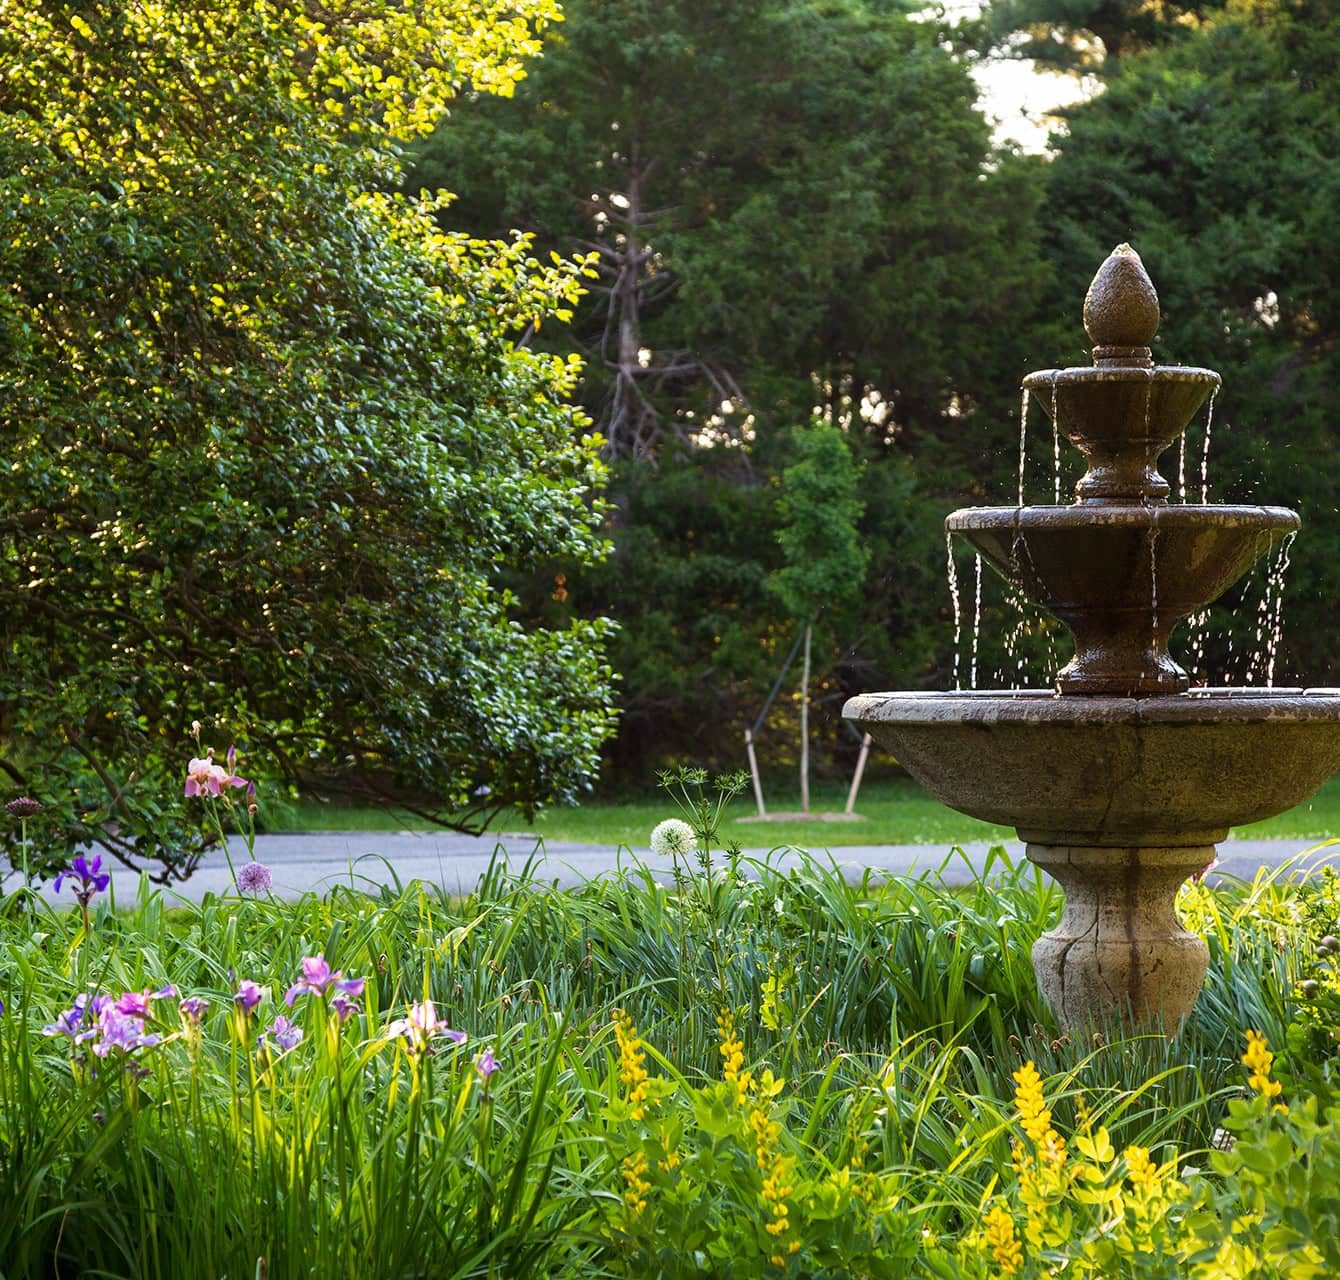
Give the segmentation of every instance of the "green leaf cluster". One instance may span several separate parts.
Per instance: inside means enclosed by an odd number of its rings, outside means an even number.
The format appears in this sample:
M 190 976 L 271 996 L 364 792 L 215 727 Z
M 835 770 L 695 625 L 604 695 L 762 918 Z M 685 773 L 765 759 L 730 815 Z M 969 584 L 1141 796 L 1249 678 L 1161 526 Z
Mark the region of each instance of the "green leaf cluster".
M 479 90 L 509 93 L 553 8 L 542 0 L 487 9 L 443 0 L 411 10 L 391 3 L 212 0 L 194 5 L 17 3 L 0 6 L 0 164 L 0 422 L 7 448 L 0 488 L 0 769 L 50 810 L 29 832 L 49 859 L 95 836 L 132 864 L 161 859 L 164 875 L 185 874 L 199 850 L 198 814 L 162 797 L 179 788 L 193 719 L 206 722 L 206 741 L 241 746 L 248 774 L 404 797 L 455 822 L 473 822 L 500 805 L 570 797 L 592 772 L 610 726 L 606 623 L 597 617 L 555 627 L 523 625 L 500 575 L 553 559 L 576 565 L 599 560 L 602 469 L 585 417 L 568 403 L 578 365 L 564 356 L 517 348 L 526 327 L 568 312 L 579 293 L 576 266 L 539 262 L 525 237 L 493 242 L 439 230 L 440 197 L 396 197 L 400 140 L 428 128 L 466 79 Z

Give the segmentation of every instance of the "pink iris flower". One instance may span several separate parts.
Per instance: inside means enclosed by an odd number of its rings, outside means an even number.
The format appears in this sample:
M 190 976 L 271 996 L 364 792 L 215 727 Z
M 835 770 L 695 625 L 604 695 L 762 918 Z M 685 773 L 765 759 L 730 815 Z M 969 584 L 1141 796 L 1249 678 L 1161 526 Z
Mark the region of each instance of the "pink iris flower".
M 253 789 L 253 784 L 235 773 L 236 746 L 230 746 L 226 759 L 226 767 L 218 764 L 213 759 L 213 748 L 208 749 L 204 757 L 189 760 L 184 790 L 185 797 L 211 796 L 220 798 L 226 786 Z

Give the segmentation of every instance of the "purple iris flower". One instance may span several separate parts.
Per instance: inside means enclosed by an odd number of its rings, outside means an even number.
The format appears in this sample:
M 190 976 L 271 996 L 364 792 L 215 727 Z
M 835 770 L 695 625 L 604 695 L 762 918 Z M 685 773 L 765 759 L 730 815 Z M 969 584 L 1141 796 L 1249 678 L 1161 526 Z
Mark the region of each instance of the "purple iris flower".
M 250 1015 L 261 1001 L 264 993 L 261 987 L 251 980 L 244 980 L 238 983 L 234 999 L 235 1003 L 245 1015 Z
M 332 972 L 323 955 L 302 958 L 301 964 L 303 975 L 302 979 L 289 988 L 285 996 L 285 1003 L 291 1008 L 299 996 L 309 994 L 324 998 L 333 989 L 352 998 L 359 998 L 364 992 L 365 979 L 345 979 L 341 971 Z
M 388 1025 L 387 1032 L 391 1035 L 402 1035 L 409 1041 L 408 1047 L 411 1053 L 418 1054 L 428 1048 L 432 1038 L 439 1037 L 449 1039 L 458 1046 L 466 1040 L 466 1033 L 451 1029 L 447 1022 L 438 1018 L 434 1004 L 430 999 L 411 1005 L 406 1018 L 397 1020 Z
M 74 891 L 76 899 L 85 907 L 95 894 L 106 890 L 110 882 L 110 874 L 101 871 L 102 855 L 95 855 L 91 862 L 81 853 L 75 857 L 71 866 L 58 874 L 54 883 L 54 891 L 59 893 L 66 878 L 79 882 Z
M 58 1015 L 56 1021 L 43 1027 L 43 1034 L 50 1037 L 64 1035 L 74 1041 L 79 1034 L 90 1000 L 89 994 L 81 993 L 75 999 L 72 1007 Z M 98 1012 L 95 1006 L 94 1013 Z
M 152 1015 L 151 1004 L 153 1000 L 176 997 L 177 991 L 173 985 L 168 984 L 156 991 L 130 992 L 123 993 L 115 1002 L 116 1010 L 124 1015 L 144 1018 Z
M 108 1001 L 99 1012 L 96 1025 L 87 1032 L 81 1034 L 77 1040 L 93 1039 L 92 1051 L 95 1055 L 106 1058 L 114 1048 L 123 1054 L 157 1045 L 161 1039 L 160 1035 L 145 1032 L 145 1024 L 142 1018 L 124 1014 Z
M 209 1003 L 205 998 L 198 996 L 190 996 L 181 1000 L 178 1007 L 181 1015 L 191 1023 L 197 1025 L 201 1022 Z
M 359 1004 L 342 990 L 336 992 L 331 1002 L 331 1006 L 337 1014 L 341 1025 L 351 1016 L 359 1010 Z
M 500 1067 L 490 1046 L 474 1058 L 474 1064 L 482 1079 L 487 1083 L 490 1078 Z
M 302 1029 L 294 1024 L 284 1015 L 278 1015 L 260 1037 L 262 1041 L 270 1041 L 277 1045 L 281 1051 L 291 1050 L 303 1039 L 304 1033 Z

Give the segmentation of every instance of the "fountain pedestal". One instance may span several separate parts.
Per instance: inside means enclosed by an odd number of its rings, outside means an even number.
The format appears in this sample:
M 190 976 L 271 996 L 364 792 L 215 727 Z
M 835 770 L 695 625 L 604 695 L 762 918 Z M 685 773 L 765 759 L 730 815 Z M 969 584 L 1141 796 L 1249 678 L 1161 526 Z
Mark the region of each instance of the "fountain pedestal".
M 1065 908 L 1057 927 L 1038 939 L 1031 952 L 1040 990 L 1063 1028 L 1124 1022 L 1175 1032 L 1198 998 L 1208 964 L 1208 948 L 1202 939 L 1182 928 L 1173 904 L 1178 888 L 1190 876 L 1202 871 L 1215 859 L 1214 845 L 1118 848 L 1029 844 L 1026 849 L 1028 859 L 1049 873 L 1065 890 Z

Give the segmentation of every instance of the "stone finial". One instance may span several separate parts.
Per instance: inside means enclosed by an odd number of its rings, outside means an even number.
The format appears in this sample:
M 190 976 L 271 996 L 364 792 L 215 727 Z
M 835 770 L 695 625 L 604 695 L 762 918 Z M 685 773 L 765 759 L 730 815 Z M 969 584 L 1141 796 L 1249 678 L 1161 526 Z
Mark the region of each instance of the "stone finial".
M 1152 365 L 1149 347 L 1158 329 L 1160 312 L 1157 294 L 1138 254 L 1130 245 L 1124 243 L 1117 246 L 1100 267 L 1090 284 L 1084 303 L 1083 316 L 1085 328 L 1094 347 L 1093 356 L 1095 364 L 1125 364 Z

